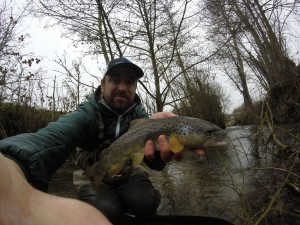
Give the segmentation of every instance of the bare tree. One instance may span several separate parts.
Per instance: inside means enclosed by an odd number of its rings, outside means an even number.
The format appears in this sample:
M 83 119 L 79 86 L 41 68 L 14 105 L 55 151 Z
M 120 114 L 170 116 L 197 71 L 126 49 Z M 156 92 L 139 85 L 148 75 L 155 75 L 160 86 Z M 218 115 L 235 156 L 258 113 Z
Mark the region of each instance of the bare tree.
M 222 103 L 225 101 L 225 95 L 222 90 L 222 89 L 217 83 L 213 82 L 208 71 L 201 70 L 194 68 L 194 73 L 191 74 L 187 82 L 183 79 L 178 79 L 174 84 L 177 90 L 177 94 L 183 92 L 183 94 L 180 94 L 175 97 L 184 96 L 174 103 L 174 112 L 180 115 L 190 116 L 199 118 L 215 123 L 221 127 L 225 128 L 224 108 Z
M 84 0 L 80 1 L 74 0 L 67 1 L 59 0 L 34 0 L 35 4 L 31 10 L 33 14 L 39 17 L 45 17 L 49 19 L 48 26 L 60 25 L 63 29 L 63 36 L 72 40 L 74 45 L 77 46 L 84 44 L 86 46 L 84 54 L 92 55 L 96 57 L 103 54 L 106 63 L 114 57 L 114 53 L 117 52 L 117 55 L 121 55 L 120 48 L 118 42 L 112 38 L 114 35 L 114 31 L 111 26 L 109 16 L 116 7 L 123 2 L 119 0 L 105 1 L 96 0 L 92 1 Z
M 136 62 L 144 69 L 146 75 L 141 81 L 142 91 L 146 94 L 151 101 L 155 102 L 155 107 L 150 103 L 153 111 L 162 111 L 167 104 L 171 97 L 171 82 L 179 77 L 183 75 L 183 71 L 178 69 L 177 60 L 181 54 L 181 61 L 186 63 L 184 70 L 186 70 L 204 61 L 199 50 L 201 44 L 188 41 L 195 29 L 199 28 L 199 23 L 195 20 L 197 12 L 193 12 L 194 5 L 192 0 L 172 0 L 166 1 L 146 0 L 104 1 L 94 0 L 96 2 L 84 1 L 38 0 L 39 8 L 35 12 L 40 15 L 49 16 L 53 19 L 54 23 L 61 24 L 65 29 L 64 35 L 74 38 L 75 43 L 83 43 L 91 47 L 89 53 L 97 55 L 103 55 L 106 62 L 117 56 L 125 56 Z M 197 40 L 195 35 L 193 40 Z
M 88 84 L 83 81 L 83 73 L 88 73 L 85 68 L 83 64 L 82 59 L 72 60 L 71 65 L 68 65 L 67 60 L 67 56 L 65 53 L 63 56 L 58 58 L 54 60 L 63 70 L 55 70 L 56 74 L 63 75 L 64 78 L 62 82 L 63 85 L 60 88 L 62 89 L 60 94 L 58 94 L 57 98 L 62 105 L 57 107 L 64 110 L 69 111 L 73 110 L 85 99 L 87 94 L 94 91 L 94 86 Z
M 288 82 L 292 85 L 298 80 L 296 71 L 296 67 L 288 55 L 285 43 L 284 31 L 288 17 L 295 9 L 295 7 L 299 5 L 299 1 L 284 1 L 284 0 L 273 2 L 268 1 L 264 2 L 255 0 L 250 2 L 245 0 L 240 1 L 228 0 L 226 1 L 206 1 L 205 5 L 210 15 L 210 20 L 211 30 L 215 38 L 216 43 L 222 43 L 222 40 L 229 38 L 231 39 L 218 57 L 218 59 L 231 65 L 235 72 L 230 71 L 227 67 L 223 68 L 225 72 L 236 85 L 244 97 L 244 102 L 246 106 L 251 108 L 252 103 L 248 89 L 249 79 L 254 79 L 255 76 L 270 97 L 275 87 L 278 92 L 278 85 Z M 238 75 L 234 77 L 234 72 Z
M 245 107 L 252 109 L 253 105 L 251 97 L 249 92 L 248 83 L 247 73 L 245 67 L 246 63 L 244 58 L 244 54 L 242 51 L 242 46 L 241 42 L 244 30 L 242 29 L 241 22 L 234 15 L 231 11 L 226 2 L 214 1 L 206 1 L 205 4 L 209 17 L 208 18 L 210 27 L 209 30 L 210 31 L 209 38 L 213 40 L 217 46 L 224 45 L 224 47 L 220 50 L 216 56 L 216 63 L 220 64 L 225 73 L 235 85 L 242 95 L 243 95 Z M 226 45 L 223 44 L 227 41 Z
M 21 52 L 26 45 L 29 34 L 20 31 L 22 27 L 23 19 L 27 16 L 26 11 L 26 6 L 20 11 L 13 6 L 11 2 L 6 1 L 2 1 L 0 7 L 0 80 L 0 103 L 5 100 L 18 103 L 22 103 L 32 105 L 37 102 L 33 98 L 33 90 L 35 89 L 36 81 L 40 79 L 40 75 L 41 71 L 40 68 L 36 69 L 33 65 L 39 64 L 41 58 L 32 56 L 32 54 L 25 54 Z

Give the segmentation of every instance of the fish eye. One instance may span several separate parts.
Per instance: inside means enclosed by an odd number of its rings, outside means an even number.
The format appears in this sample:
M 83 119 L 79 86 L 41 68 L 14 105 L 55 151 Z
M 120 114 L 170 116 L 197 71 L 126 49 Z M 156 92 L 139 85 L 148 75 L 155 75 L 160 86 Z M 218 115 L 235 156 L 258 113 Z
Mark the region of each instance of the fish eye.
M 208 130 L 204 133 L 207 135 L 212 135 L 213 134 L 213 130 Z

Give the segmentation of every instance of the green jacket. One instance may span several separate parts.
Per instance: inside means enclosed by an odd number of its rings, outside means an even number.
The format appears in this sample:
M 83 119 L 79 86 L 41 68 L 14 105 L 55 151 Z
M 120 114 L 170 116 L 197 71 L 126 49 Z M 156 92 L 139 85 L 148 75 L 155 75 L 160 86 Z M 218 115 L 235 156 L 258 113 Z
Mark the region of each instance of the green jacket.
M 142 105 L 139 98 L 140 97 L 136 96 L 134 105 L 121 116 L 108 107 L 98 96 L 100 96 L 100 86 L 93 95 L 92 95 L 74 111 L 61 117 L 55 122 L 50 122 L 46 127 L 41 129 L 34 133 L 25 133 L 3 139 L 0 142 L 0 150 L 4 155 L 13 160 L 20 166 L 29 182 L 35 187 L 43 191 L 47 190 L 49 181 L 52 175 L 65 161 L 76 147 L 87 149 L 103 148 L 102 144 L 112 142 L 127 131 L 129 126 L 130 121 L 139 118 L 149 117 Z M 102 116 L 104 124 L 100 123 L 99 120 Z

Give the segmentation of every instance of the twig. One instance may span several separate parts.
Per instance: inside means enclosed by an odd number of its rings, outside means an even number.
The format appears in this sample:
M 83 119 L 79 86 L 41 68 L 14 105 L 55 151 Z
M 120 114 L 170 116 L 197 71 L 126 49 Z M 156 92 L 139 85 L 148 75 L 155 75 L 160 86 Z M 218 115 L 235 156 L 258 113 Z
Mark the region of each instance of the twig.
M 300 179 L 300 176 L 299 176 L 296 174 L 292 172 L 285 169 L 273 167 L 262 167 L 258 168 L 256 167 L 251 168 L 254 170 L 276 170 L 288 173 L 294 176 L 299 179 Z
M 271 199 L 269 204 L 265 210 L 258 219 L 254 225 L 259 225 L 261 222 L 268 214 L 272 209 L 272 205 L 273 206 L 275 201 L 281 192 L 285 184 L 286 184 L 289 177 L 292 173 L 291 171 L 295 164 L 296 160 L 294 160 L 293 165 L 292 165 L 290 170 L 289 170 L 287 175 L 284 180 L 284 181 L 280 187 L 276 192 L 274 196 Z

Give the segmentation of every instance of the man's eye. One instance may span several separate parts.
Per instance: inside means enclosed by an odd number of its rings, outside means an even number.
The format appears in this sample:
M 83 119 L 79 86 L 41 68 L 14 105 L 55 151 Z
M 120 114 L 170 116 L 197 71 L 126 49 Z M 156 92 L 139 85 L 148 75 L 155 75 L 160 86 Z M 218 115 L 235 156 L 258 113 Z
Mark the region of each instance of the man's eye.
M 115 83 L 119 83 L 119 80 L 117 79 L 112 79 L 112 82 Z
M 134 83 L 134 81 L 132 80 L 128 80 L 125 82 L 129 85 L 135 84 Z

